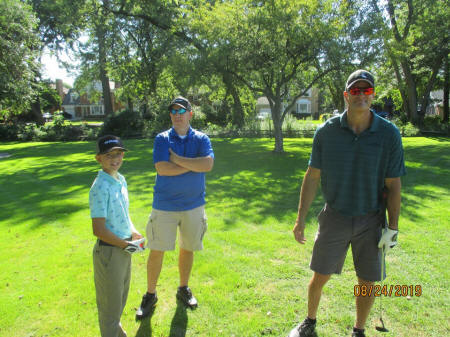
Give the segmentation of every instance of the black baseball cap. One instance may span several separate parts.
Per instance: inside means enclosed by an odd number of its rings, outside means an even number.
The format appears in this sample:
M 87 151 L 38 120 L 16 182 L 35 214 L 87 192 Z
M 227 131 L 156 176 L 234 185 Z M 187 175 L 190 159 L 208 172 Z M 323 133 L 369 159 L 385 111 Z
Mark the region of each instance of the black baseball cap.
M 375 88 L 375 83 L 374 76 L 369 72 L 365 70 L 361 69 L 354 71 L 349 77 L 346 83 L 346 90 L 350 89 L 356 82 L 360 81 L 364 81 L 371 85 L 371 87 Z
M 127 151 L 119 137 L 111 135 L 106 135 L 98 139 L 97 146 L 97 154 L 104 154 L 116 149 Z
M 170 110 L 173 105 L 177 105 L 181 107 L 186 109 L 187 111 L 191 111 L 191 105 L 189 101 L 185 98 L 181 96 L 178 96 L 172 101 L 168 108 L 170 112 Z

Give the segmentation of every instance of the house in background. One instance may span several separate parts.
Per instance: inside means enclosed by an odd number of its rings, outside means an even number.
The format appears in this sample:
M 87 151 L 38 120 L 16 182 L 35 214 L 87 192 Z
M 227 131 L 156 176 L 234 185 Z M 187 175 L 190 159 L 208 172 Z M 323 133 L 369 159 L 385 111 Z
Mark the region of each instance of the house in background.
M 436 90 L 438 91 L 434 91 L 430 92 L 430 102 L 426 110 L 426 115 L 439 115 L 443 120 L 444 116 L 444 91 L 442 90 Z
M 95 91 L 96 92 L 102 92 L 102 87 L 100 82 L 95 82 L 89 90 L 87 94 L 80 95 L 75 89 L 69 89 L 68 93 L 64 97 L 62 104 L 62 109 L 67 113 L 71 115 L 73 120 L 86 119 L 103 119 L 105 116 L 104 102 L 102 97 L 97 100 L 92 99 L 93 95 L 89 95 L 89 92 Z M 115 89 L 118 88 L 118 84 L 110 83 L 110 87 L 114 88 L 111 93 L 113 112 L 123 108 L 123 106 L 116 99 L 114 93 Z
M 288 113 L 297 118 L 304 118 L 312 116 L 318 116 L 319 101 L 319 93 L 317 88 L 312 88 L 308 90 L 305 96 L 302 96 L 298 98 L 295 105 L 291 109 Z M 256 108 L 256 114 L 257 118 L 262 119 L 262 118 L 271 117 L 271 110 L 269 102 L 267 97 L 261 97 L 257 99 Z M 284 108 L 289 104 L 284 103 L 282 108 Z

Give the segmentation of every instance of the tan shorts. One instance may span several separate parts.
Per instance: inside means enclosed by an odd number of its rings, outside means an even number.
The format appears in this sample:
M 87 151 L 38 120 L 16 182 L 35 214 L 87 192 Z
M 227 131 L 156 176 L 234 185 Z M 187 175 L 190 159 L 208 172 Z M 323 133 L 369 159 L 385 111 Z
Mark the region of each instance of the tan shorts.
M 175 244 L 178 226 L 180 234 L 179 246 L 185 250 L 192 251 L 203 250 L 203 245 L 202 240 L 207 228 L 207 220 L 204 205 L 201 206 L 187 211 L 165 211 L 153 209 L 146 228 L 146 233 L 148 242 L 148 246 L 151 250 L 166 251 L 175 249 Z

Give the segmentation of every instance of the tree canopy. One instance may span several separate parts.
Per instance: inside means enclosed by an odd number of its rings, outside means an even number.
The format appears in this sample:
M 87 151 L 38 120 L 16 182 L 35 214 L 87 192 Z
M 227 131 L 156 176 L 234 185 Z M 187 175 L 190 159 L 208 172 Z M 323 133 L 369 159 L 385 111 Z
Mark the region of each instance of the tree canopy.
M 30 6 L 18 0 L 0 0 L 0 110 L 3 115 L 7 115 L 22 112 L 29 108 L 35 94 L 35 75 L 38 70 L 40 65 L 38 60 L 39 56 L 40 44 L 39 37 L 36 32 L 37 20 Z

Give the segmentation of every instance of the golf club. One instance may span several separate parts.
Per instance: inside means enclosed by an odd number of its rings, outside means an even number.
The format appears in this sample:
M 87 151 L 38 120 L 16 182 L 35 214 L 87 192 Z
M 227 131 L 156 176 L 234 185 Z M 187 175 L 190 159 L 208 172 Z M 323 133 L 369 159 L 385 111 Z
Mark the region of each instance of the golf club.
M 380 305 L 380 317 L 379 319 L 381 323 L 381 326 L 377 326 L 375 327 L 377 331 L 382 332 L 388 332 L 389 330 L 385 328 L 384 322 L 382 318 L 382 297 L 383 295 L 381 291 L 380 296 L 380 301 L 379 299 Z M 385 254 L 385 247 L 383 244 L 382 251 L 381 271 L 381 289 L 383 289 L 383 284 L 384 280 L 383 279 L 384 274 Z
M 381 195 L 382 200 L 381 205 L 382 203 L 382 210 L 384 219 L 382 227 L 383 229 L 387 227 L 388 226 L 386 213 L 387 203 L 387 190 L 385 186 L 384 188 Z M 384 322 L 382 318 L 382 298 L 383 294 L 384 293 L 380 292 L 380 318 L 381 326 L 377 326 L 375 327 L 377 331 L 382 332 L 388 332 L 389 330 L 385 328 Z M 381 289 L 383 289 L 384 281 L 385 258 L 385 245 L 383 245 L 381 249 L 382 256 L 381 267 Z

